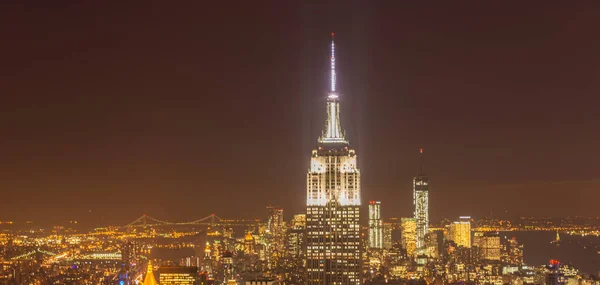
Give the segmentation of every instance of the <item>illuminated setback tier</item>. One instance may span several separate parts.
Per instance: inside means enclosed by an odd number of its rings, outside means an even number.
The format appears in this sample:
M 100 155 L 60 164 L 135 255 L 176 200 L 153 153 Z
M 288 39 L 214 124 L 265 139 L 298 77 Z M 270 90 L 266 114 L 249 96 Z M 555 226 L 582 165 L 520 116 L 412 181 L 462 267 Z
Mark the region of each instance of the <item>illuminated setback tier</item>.
M 360 173 L 357 167 L 357 159 L 354 149 L 349 149 L 347 145 L 332 149 L 327 146 L 320 145 L 318 150 L 313 150 L 311 158 L 311 167 L 307 176 L 307 206 L 316 206 L 314 205 L 324 206 L 327 202 L 335 199 L 342 205 L 360 205 Z

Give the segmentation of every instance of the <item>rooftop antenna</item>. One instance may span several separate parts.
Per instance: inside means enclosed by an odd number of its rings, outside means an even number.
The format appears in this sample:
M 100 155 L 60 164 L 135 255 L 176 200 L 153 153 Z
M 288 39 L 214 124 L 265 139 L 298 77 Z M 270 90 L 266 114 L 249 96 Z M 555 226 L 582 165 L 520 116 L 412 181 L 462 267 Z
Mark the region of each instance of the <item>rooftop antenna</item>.
M 423 148 L 420 148 L 420 175 L 423 175 Z
M 335 59 L 335 44 L 334 37 L 335 35 L 332 31 L 331 36 L 331 44 L 330 65 L 330 73 L 331 71 L 330 78 L 330 97 L 334 97 L 337 98 L 336 89 L 336 80 Z

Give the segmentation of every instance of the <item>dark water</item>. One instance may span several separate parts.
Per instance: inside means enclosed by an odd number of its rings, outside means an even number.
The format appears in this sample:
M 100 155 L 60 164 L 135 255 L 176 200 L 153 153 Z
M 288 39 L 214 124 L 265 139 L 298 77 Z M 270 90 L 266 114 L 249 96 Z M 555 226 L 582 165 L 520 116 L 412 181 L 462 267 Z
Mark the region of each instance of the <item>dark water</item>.
M 590 274 L 597 274 L 600 270 L 600 256 L 597 252 L 600 248 L 600 237 L 596 236 L 572 236 L 565 234 L 560 234 L 561 242 L 559 246 L 549 243 L 556 238 L 556 232 L 545 231 L 535 232 L 500 232 L 501 237 L 505 236 L 509 237 L 516 237 L 518 242 L 524 245 L 524 257 L 525 263 L 532 265 L 537 265 L 548 264 L 550 259 L 554 259 L 558 260 L 562 263 L 569 263 L 583 272 Z

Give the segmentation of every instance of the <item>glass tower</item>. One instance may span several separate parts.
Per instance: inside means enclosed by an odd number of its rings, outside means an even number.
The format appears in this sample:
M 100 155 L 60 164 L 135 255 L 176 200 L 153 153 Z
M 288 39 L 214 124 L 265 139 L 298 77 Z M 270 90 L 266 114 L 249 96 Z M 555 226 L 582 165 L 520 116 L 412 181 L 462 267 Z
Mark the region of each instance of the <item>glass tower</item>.
M 423 174 L 422 169 L 422 159 L 423 149 L 420 150 L 421 156 L 421 173 L 413 178 L 413 195 L 414 213 L 414 217 L 416 221 L 416 242 L 417 250 L 423 251 L 425 247 L 425 236 L 427 235 L 429 228 L 428 199 L 428 177 Z
M 381 217 L 381 210 L 380 212 L 381 202 L 379 201 L 370 201 L 369 204 L 369 248 L 377 249 L 381 249 L 383 246 L 383 225 Z

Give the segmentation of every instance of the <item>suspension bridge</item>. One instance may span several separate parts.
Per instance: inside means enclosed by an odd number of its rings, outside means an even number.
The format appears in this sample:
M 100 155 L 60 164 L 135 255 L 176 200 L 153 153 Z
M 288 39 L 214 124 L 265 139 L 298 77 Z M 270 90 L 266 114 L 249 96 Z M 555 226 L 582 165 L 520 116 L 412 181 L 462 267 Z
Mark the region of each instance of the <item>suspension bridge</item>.
M 39 248 L 37 248 L 29 252 L 10 258 L 10 260 L 26 260 L 39 258 L 45 256 L 53 257 L 58 255 L 57 254 L 52 252 L 46 251 Z
M 145 214 L 125 226 L 122 227 L 126 228 L 131 228 L 169 226 L 195 226 L 193 225 L 202 226 L 252 226 L 257 224 L 261 221 L 258 219 L 223 219 L 213 214 L 200 219 L 191 221 L 183 222 L 172 222 L 156 219 Z

